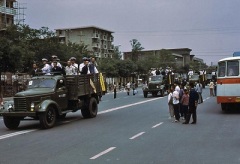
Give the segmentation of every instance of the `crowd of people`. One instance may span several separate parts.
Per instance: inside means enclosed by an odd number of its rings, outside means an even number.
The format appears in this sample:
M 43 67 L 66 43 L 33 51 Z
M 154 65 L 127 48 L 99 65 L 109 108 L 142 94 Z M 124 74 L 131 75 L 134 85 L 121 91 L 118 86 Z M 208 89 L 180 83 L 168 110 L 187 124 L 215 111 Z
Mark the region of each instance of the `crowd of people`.
M 72 75 L 89 74 L 98 73 L 97 65 L 96 61 L 94 57 L 89 58 L 85 57 L 83 57 L 82 61 L 84 61 L 80 64 L 78 64 L 76 63 L 76 59 L 75 57 L 71 57 L 68 61 L 59 63 L 61 62 L 60 61 L 56 55 L 52 55 L 52 57 L 51 61 L 47 61 L 49 60 L 45 58 L 42 59 L 42 65 L 41 69 L 37 64 L 38 63 L 33 63 L 32 68 L 31 74 L 32 76 L 36 76 L 37 74 L 52 75 L 50 74 L 59 75 Z M 64 63 L 66 64 L 65 66 L 60 63 Z
M 180 122 L 180 119 L 184 120 L 183 124 L 189 124 L 191 117 L 192 117 L 193 122 L 192 120 L 191 124 L 196 124 L 197 122 L 197 115 L 196 113 L 197 105 L 203 102 L 201 94 L 202 92 L 202 87 L 200 83 L 195 84 L 190 82 L 188 86 L 181 85 L 180 86 L 178 82 L 175 82 L 173 86 L 169 88 L 168 93 L 168 104 L 170 116 L 169 118 L 173 120 L 173 122 Z

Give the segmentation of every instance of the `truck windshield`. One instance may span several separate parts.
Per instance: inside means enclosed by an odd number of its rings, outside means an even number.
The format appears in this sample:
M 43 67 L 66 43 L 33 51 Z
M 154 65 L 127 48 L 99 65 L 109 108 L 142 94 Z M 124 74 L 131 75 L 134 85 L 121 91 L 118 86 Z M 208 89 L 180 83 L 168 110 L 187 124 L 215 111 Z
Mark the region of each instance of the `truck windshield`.
M 157 76 L 159 75 L 155 76 L 151 76 L 151 80 L 149 81 L 160 81 L 160 83 L 163 79 L 163 76 Z
M 53 79 L 32 79 L 34 80 L 30 80 L 28 83 L 28 89 L 37 88 L 54 88 L 56 84 L 56 81 Z

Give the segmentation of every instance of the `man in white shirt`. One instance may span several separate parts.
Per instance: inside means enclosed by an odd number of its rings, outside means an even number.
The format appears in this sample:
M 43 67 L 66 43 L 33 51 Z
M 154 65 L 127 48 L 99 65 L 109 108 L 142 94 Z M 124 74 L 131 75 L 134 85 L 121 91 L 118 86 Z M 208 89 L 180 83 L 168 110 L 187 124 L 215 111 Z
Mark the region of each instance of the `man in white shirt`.
M 51 70 L 51 66 L 47 63 L 49 61 L 45 58 L 43 58 L 42 61 L 44 65 L 42 69 L 42 73 L 44 73 L 46 75 L 50 75 Z
M 71 57 L 69 60 L 71 61 L 71 64 L 74 69 L 74 75 L 78 75 L 79 73 L 78 68 L 78 64 L 76 62 L 76 58 L 75 57 Z
M 59 60 L 57 56 L 56 55 L 52 55 L 52 60 L 51 67 L 55 67 L 54 66 L 53 62 L 56 61 L 57 61 L 57 66 L 61 68 L 62 68 L 62 66 L 59 62 L 58 60 Z
M 176 89 L 176 88 L 175 86 L 175 91 L 174 91 L 172 96 L 173 98 L 173 102 L 174 112 L 175 118 L 175 122 L 179 122 L 180 120 L 179 107 L 180 109 L 179 104 L 179 93 Z
M 75 69 L 72 65 L 71 61 L 67 61 L 67 66 L 65 67 L 65 71 L 66 75 L 76 75 L 75 70 Z

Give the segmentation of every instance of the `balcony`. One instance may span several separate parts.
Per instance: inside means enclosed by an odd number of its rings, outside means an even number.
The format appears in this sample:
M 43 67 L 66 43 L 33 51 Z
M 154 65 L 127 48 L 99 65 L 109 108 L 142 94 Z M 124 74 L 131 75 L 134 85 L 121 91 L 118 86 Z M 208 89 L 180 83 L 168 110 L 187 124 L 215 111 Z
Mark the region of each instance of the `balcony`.
M 94 39 L 99 39 L 100 38 L 99 34 L 95 33 L 94 33 L 92 37 Z
M 14 8 L 10 8 L 2 6 L 0 6 L 0 13 L 11 15 L 16 15 L 17 12 L 16 11 Z
M 98 44 L 93 44 L 92 47 L 95 48 L 100 48 L 100 45 Z

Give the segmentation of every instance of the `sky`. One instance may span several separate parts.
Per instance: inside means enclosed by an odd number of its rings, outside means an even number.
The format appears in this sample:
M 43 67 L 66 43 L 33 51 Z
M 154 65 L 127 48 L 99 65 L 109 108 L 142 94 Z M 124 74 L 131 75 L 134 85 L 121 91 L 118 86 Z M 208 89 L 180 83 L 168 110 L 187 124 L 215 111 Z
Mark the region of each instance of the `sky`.
M 116 46 L 120 45 L 120 52 L 131 51 L 131 47 L 130 40 L 137 39 L 145 50 L 158 50 L 163 49 L 186 48 L 192 49 L 191 53 L 197 57 L 203 59 L 205 63 L 209 65 L 217 63 L 219 59 L 232 56 L 233 52 L 240 51 L 240 0 L 68 0 L 18 0 L 20 5 L 25 7 L 24 12 L 24 23 L 28 25 L 32 28 L 38 29 L 42 27 L 47 27 L 51 30 L 62 28 L 69 28 L 85 26 L 95 26 L 106 29 L 113 32 L 114 40 L 113 44 Z

